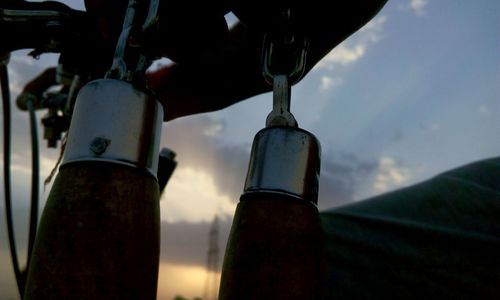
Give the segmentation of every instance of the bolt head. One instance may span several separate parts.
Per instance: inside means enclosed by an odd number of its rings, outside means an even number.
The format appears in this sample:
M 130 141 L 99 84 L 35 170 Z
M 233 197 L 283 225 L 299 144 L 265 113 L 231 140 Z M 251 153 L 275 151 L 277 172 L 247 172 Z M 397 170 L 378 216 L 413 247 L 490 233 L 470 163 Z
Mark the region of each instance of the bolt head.
M 103 137 L 95 137 L 91 142 L 89 147 L 92 152 L 97 155 L 100 155 L 104 153 L 111 142 L 111 140 Z

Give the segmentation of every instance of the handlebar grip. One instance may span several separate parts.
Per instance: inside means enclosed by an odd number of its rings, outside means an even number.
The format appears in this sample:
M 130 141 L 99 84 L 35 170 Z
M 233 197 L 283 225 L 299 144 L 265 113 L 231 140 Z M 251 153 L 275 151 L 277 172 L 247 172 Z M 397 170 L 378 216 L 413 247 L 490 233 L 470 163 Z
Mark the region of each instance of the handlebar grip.
M 226 251 L 219 295 L 219 300 L 241 299 L 322 299 L 324 255 L 322 231 L 317 207 L 308 202 L 285 196 L 280 197 L 276 194 L 259 193 L 243 196 L 236 210 Z
M 157 182 L 153 177 L 133 168 L 117 164 L 97 162 L 83 162 L 63 166 L 56 178 L 43 213 L 37 235 L 30 268 L 28 274 L 27 286 L 24 299 L 140 299 L 156 299 L 160 239 L 159 191 Z

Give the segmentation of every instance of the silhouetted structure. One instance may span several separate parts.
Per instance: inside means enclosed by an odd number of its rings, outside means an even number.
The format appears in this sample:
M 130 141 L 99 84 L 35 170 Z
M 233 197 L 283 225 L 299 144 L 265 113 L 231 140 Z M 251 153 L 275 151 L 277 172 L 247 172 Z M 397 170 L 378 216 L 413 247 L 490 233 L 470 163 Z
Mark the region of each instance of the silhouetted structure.
M 218 265 L 219 249 L 218 242 L 218 235 L 219 229 L 218 218 L 216 215 L 215 217 L 209 231 L 209 245 L 207 253 L 207 263 L 206 267 L 207 271 L 207 276 L 205 282 L 203 297 L 204 300 L 216 300 L 218 295 L 219 282 Z

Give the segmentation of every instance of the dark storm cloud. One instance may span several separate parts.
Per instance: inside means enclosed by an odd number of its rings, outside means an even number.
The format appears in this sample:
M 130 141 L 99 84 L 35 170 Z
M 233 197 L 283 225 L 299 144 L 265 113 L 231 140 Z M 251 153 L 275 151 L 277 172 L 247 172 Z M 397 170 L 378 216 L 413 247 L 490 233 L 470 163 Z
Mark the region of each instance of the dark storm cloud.
M 343 155 L 330 156 L 322 161 L 321 170 L 319 192 L 319 208 L 320 210 L 337 206 L 351 202 L 358 199 L 354 199 L 354 195 L 359 186 L 365 182 L 369 176 L 373 175 L 377 168 L 378 164 L 374 162 L 359 161 L 356 156 L 349 154 L 341 154 Z

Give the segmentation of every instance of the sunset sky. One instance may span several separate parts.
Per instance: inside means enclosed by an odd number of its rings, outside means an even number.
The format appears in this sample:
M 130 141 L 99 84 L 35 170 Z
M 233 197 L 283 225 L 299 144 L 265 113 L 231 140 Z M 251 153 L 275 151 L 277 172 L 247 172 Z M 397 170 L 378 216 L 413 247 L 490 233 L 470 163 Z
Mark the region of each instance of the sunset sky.
M 373 20 L 333 50 L 299 83 L 292 89 L 292 110 L 300 126 L 316 135 L 322 144 L 322 162 L 319 203 L 321 210 L 360 200 L 422 181 L 439 173 L 477 160 L 499 156 L 500 141 L 500 0 L 391 0 Z M 162 146 L 172 148 L 177 154 L 178 166 L 161 199 L 162 236 L 159 299 L 171 299 L 177 294 L 191 297 L 202 296 L 206 273 L 205 267 L 209 227 L 215 215 L 220 217 L 220 247 L 224 249 L 233 213 L 243 188 L 253 136 L 265 126 L 265 119 L 272 106 L 272 94 L 263 94 L 218 112 L 186 117 L 164 124 Z M 26 239 L 31 175 L 28 114 L 13 109 L 13 192 L 20 261 L 25 262 Z M 57 55 L 42 55 L 38 61 L 28 57 L 26 50 L 13 53 L 9 67 L 12 97 L 16 98 L 26 82 L 57 61 Z M 17 299 L 12 268 L 9 258 L 2 189 L 0 208 L 0 299 Z M 45 141 L 41 140 L 42 180 L 51 172 L 60 150 L 47 149 Z M 82 8 L 82 1 L 62 1 L 75 8 Z M 47 197 L 49 186 L 46 191 L 41 187 L 43 197 Z M 228 16 L 228 22 L 234 22 L 234 16 Z

